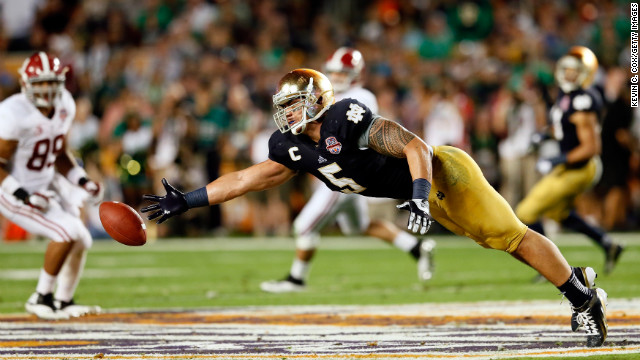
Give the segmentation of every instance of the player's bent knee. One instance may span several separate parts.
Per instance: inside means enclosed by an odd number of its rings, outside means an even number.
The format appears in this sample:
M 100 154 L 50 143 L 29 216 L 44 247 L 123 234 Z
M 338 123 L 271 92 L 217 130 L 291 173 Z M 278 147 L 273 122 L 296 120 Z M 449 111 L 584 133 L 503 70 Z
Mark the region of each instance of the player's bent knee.
M 296 238 L 296 249 L 303 250 L 311 250 L 316 249 L 318 245 L 320 240 L 320 236 L 317 234 L 307 234 L 305 235 L 297 235 Z
M 364 234 L 371 226 L 372 222 L 372 220 L 368 218 L 360 222 L 359 227 L 359 231 L 358 235 Z
M 522 223 L 518 228 L 513 228 L 511 231 L 505 232 L 498 236 L 494 236 L 485 238 L 480 241 L 476 240 L 480 245 L 486 248 L 503 251 L 508 253 L 512 253 L 516 251 L 524 238 L 527 231 L 527 227 Z
M 69 229 L 72 240 L 79 244 L 87 249 L 91 248 L 93 243 L 93 239 L 89 231 L 84 224 L 80 219 L 76 219 L 72 223 L 72 229 Z
M 76 242 L 81 243 L 82 245 L 85 249 L 89 249 L 91 248 L 93 243 L 93 239 L 91 235 L 87 230 L 86 233 L 82 234 Z
M 355 236 L 360 235 L 364 233 L 366 229 L 360 224 L 355 224 L 353 225 L 345 226 L 341 226 L 340 228 L 343 234 L 347 236 Z

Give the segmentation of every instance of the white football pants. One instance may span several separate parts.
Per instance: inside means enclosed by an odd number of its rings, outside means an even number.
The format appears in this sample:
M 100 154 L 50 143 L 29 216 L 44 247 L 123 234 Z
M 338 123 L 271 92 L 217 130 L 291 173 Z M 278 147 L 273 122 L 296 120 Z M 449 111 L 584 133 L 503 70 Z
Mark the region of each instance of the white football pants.
M 302 250 L 308 250 L 315 249 L 319 242 L 320 236 L 319 234 L 322 229 L 336 220 L 343 234 L 348 235 L 361 234 L 369 227 L 370 221 L 366 197 L 355 194 L 348 194 L 331 191 L 328 187 L 323 184 L 319 184 L 316 188 L 312 196 L 295 220 L 293 226 L 294 233 L 296 237 L 296 248 Z
M 82 244 L 84 248 L 90 248 L 92 244 L 92 238 L 88 230 L 80 218 L 78 209 L 68 208 L 66 210 L 54 196 L 49 199 L 49 207 L 48 212 L 44 213 L 25 204 L 11 194 L 8 194 L 0 190 L 0 211 L 5 218 L 26 230 L 27 232 L 44 237 L 56 242 L 67 242 L 76 241 Z

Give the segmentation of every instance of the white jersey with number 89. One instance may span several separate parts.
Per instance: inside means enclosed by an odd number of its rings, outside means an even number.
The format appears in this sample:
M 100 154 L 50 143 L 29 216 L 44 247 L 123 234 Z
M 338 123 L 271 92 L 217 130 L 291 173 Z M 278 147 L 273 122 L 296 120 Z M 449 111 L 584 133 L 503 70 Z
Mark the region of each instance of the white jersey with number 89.
M 11 168 L 10 173 L 29 193 L 47 189 L 53 180 L 55 172 L 55 160 L 58 154 L 64 150 L 64 139 L 69 130 L 76 113 L 75 103 L 71 95 L 67 90 L 63 90 L 60 97 L 55 101 L 55 111 L 52 118 L 47 118 L 21 93 L 11 96 L 0 103 L 0 138 L 7 140 L 15 140 L 19 142 L 13 159 L 9 159 Z

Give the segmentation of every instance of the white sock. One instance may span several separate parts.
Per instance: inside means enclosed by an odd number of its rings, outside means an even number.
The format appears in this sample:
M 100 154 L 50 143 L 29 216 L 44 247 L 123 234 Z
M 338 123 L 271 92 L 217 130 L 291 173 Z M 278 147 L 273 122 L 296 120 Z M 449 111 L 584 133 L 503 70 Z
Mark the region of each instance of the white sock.
M 300 280 L 305 281 L 308 275 L 310 267 L 310 263 L 305 261 L 300 260 L 296 258 L 295 258 L 291 267 L 290 271 L 290 275 L 295 278 Z
M 54 287 L 56 279 L 56 276 L 50 275 L 42 267 L 40 274 L 36 289 L 37 292 L 43 295 L 45 295 L 53 292 Z
M 403 231 L 402 231 L 393 239 L 393 245 L 403 251 L 408 253 L 415 247 L 418 242 L 418 239 L 411 235 Z
M 55 299 L 67 302 L 73 299 L 74 294 L 77 287 L 85 264 L 87 251 L 85 247 L 77 241 L 68 255 L 58 276 L 57 286 L 55 295 Z

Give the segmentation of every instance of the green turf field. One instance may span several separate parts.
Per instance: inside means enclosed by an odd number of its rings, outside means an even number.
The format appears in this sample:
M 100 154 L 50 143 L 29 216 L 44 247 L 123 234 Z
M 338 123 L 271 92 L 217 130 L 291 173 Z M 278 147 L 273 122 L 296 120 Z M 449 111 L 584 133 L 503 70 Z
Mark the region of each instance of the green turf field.
M 77 302 L 100 305 L 106 309 L 129 308 L 182 308 L 263 305 L 336 304 L 399 304 L 429 302 L 452 302 L 506 300 L 560 299 L 557 290 L 549 283 L 530 283 L 535 272 L 504 253 L 481 248 L 469 239 L 452 236 L 435 236 L 437 243 L 435 277 L 425 286 L 417 281 L 414 261 L 407 255 L 375 239 L 336 237 L 324 239 L 312 268 L 308 292 L 278 295 L 262 293 L 259 289 L 259 282 L 284 277 L 291 263 L 294 243 L 292 239 L 260 239 L 228 238 L 160 240 L 141 247 L 127 247 L 111 240 L 96 241 L 88 259 L 84 276 L 76 294 Z M 28 243 L 0 245 L 0 313 L 24 313 L 23 303 L 34 290 L 45 246 L 44 241 L 33 241 Z M 630 233 L 613 235 L 628 245 L 615 272 L 608 276 L 600 275 L 595 283 L 608 292 L 610 298 L 640 298 L 640 235 Z M 592 265 L 599 273 L 603 263 L 603 253 L 580 235 L 560 235 L 556 242 L 572 265 Z

